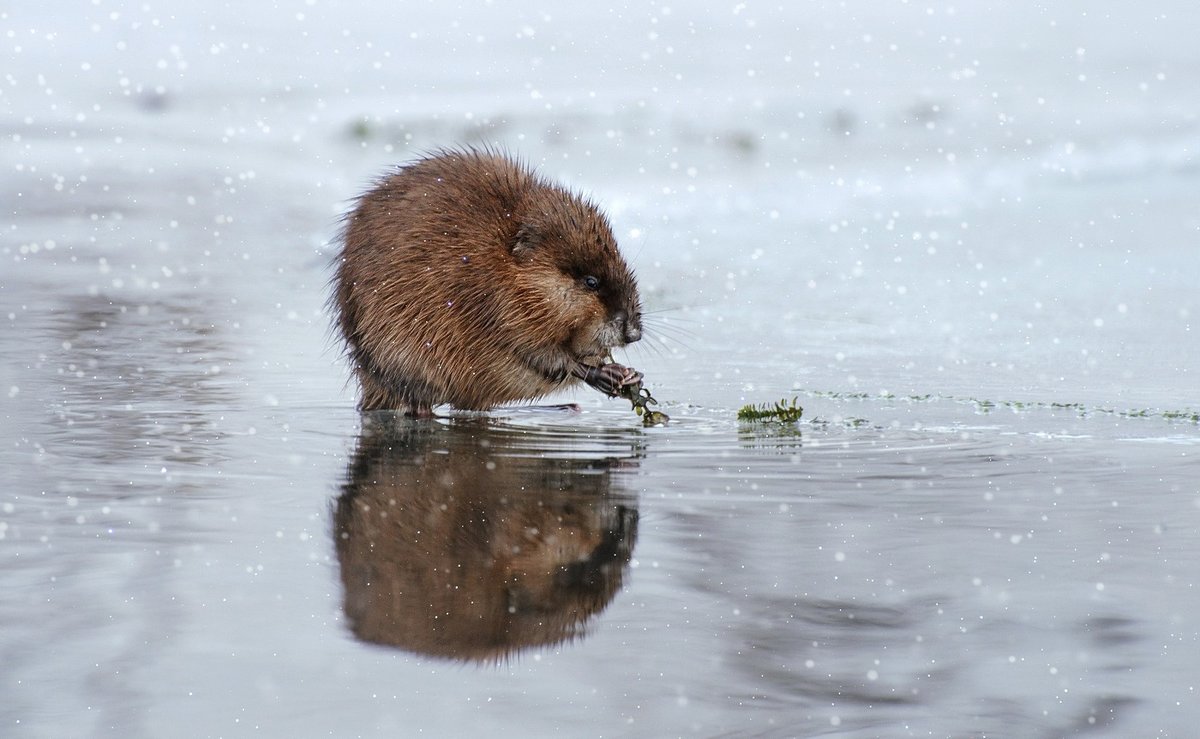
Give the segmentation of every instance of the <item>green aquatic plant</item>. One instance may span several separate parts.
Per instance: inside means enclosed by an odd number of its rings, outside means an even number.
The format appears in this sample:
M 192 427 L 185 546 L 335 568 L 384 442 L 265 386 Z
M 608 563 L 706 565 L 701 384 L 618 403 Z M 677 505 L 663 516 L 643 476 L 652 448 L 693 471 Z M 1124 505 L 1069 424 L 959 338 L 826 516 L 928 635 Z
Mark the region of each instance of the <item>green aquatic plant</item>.
M 849 429 L 874 428 L 882 431 L 882 427 L 872 424 L 869 419 L 858 417 L 850 416 L 831 419 L 820 417 L 812 417 L 807 423 L 811 426 L 819 429 L 826 430 L 839 427 Z
M 1093 406 L 1078 402 L 1047 401 L 994 400 L 969 396 L 942 394 L 934 394 L 899 396 L 886 392 L 875 394 L 859 392 L 829 391 L 794 388 L 807 397 L 832 399 L 841 401 L 862 400 L 902 400 L 913 403 L 948 402 L 970 404 L 980 413 L 989 413 L 998 408 L 1006 408 L 1019 413 L 1038 411 L 1074 411 L 1081 419 L 1094 415 L 1106 415 L 1129 419 L 1146 419 L 1157 418 L 1173 422 L 1182 422 L 1200 425 L 1200 412 L 1190 408 L 1176 409 L 1132 409 L 1122 410 L 1109 407 Z M 821 419 L 811 419 L 810 423 L 820 426 Z
M 765 422 L 776 421 L 782 423 L 794 423 L 800 420 L 803 408 L 797 404 L 797 398 L 793 397 L 790 401 L 784 399 L 772 404 L 768 403 L 756 406 L 752 404 L 745 405 L 738 411 L 737 418 L 742 421 L 757 422 Z
M 1186 411 L 1163 411 L 1162 414 L 1163 418 L 1170 420 L 1179 420 L 1190 421 L 1194 423 L 1200 423 L 1200 412 Z
M 620 390 L 620 395 L 631 402 L 633 410 L 642 418 L 642 422 L 645 427 L 664 425 L 669 421 L 669 416 L 661 411 L 655 410 L 650 407 L 659 403 L 644 386 L 640 379 L 634 383 L 623 385 Z

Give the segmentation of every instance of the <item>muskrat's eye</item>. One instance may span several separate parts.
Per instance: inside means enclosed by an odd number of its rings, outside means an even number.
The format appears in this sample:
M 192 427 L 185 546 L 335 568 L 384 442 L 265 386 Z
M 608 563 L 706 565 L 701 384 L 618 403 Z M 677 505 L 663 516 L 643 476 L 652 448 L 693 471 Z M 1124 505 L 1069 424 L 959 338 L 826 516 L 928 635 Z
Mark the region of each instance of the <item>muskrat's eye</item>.
M 596 276 L 589 275 L 582 278 L 582 282 L 587 289 L 595 291 L 599 289 L 600 285 L 600 280 Z

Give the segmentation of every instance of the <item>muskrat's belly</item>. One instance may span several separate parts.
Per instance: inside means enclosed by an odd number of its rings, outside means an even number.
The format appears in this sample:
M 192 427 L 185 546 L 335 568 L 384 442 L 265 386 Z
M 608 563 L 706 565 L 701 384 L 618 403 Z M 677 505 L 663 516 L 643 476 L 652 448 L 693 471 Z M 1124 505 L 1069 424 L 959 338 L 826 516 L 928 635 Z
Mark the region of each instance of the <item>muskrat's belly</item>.
M 557 390 L 570 375 L 565 371 L 546 371 L 563 363 L 560 351 L 524 339 L 518 327 L 484 320 L 466 310 L 459 314 L 444 301 L 440 303 L 425 302 L 415 310 L 401 310 L 393 314 L 388 336 L 379 344 L 394 372 L 390 373 L 402 387 L 393 388 L 394 393 L 411 398 L 416 405 L 428 407 L 446 403 L 462 409 L 486 409 L 500 404 L 537 398 Z
M 485 410 L 501 404 L 536 399 L 565 386 L 566 382 L 555 382 L 533 370 L 514 355 L 502 358 L 492 358 L 484 363 L 472 362 L 465 371 L 458 373 L 440 373 L 439 384 L 444 390 L 443 397 L 434 402 L 448 403 L 459 408 L 471 410 Z

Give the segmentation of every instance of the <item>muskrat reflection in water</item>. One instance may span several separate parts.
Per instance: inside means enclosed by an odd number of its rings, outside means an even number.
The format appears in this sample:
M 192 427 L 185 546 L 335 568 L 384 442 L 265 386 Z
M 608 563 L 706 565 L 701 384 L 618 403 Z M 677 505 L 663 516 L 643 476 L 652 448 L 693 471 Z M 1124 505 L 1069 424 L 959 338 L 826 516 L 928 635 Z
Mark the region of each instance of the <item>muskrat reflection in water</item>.
M 551 645 L 584 635 L 589 619 L 607 606 L 620 588 L 636 537 L 637 512 L 629 499 L 613 494 L 611 468 L 632 463 L 630 459 L 547 459 L 529 454 L 528 435 L 497 429 L 484 419 L 456 420 L 448 425 L 384 415 L 389 422 L 370 421 L 359 440 L 335 514 L 334 533 L 344 592 L 344 608 L 352 631 L 358 638 L 433 656 L 478 661 L 496 660 L 527 648 Z

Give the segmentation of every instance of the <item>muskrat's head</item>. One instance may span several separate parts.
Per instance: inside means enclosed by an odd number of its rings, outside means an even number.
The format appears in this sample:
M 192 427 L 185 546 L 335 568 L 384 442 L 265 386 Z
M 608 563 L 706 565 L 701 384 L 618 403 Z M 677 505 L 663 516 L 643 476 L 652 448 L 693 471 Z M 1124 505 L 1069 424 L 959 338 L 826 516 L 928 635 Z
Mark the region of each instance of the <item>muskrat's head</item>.
M 554 187 L 540 189 L 524 211 L 512 247 L 512 254 L 522 272 L 528 279 L 523 286 L 529 293 L 531 313 L 544 321 L 542 328 L 554 337 L 555 343 L 577 363 L 598 366 L 612 349 L 640 340 L 642 333 L 642 313 L 638 289 L 633 273 L 621 255 L 607 219 L 595 206 L 575 195 Z

